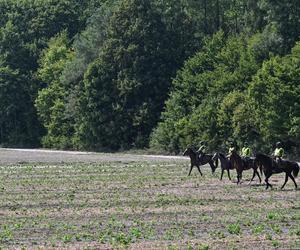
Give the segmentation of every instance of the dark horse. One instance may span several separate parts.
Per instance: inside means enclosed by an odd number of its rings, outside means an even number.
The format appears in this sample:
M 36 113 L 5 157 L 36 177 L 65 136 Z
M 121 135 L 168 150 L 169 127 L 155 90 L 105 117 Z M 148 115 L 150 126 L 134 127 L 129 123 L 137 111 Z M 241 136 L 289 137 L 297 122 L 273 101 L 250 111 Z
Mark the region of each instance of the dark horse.
M 210 166 L 213 174 L 215 171 L 216 167 L 213 162 L 212 158 L 213 156 L 209 154 L 207 154 L 201 155 L 199 158 L 199 153 L 195 152 L 191 147 L 189 147 L 184 151 L 183 155 L 185 156 L 189 156 L 191 161 L 190 171 L 189 172 L 188 176 L 190 176 L 192 170 L 195 165 L 197 167 L 200 174 L 202 175 L 200 168 L 201 165 L 204 165 L 208 163 Z
M 261 178 L 257 170 L 258 166 L 259 165 L 255 164 L 255 160 L 252 158 L 244 159 L 239 156 L 235 150 L 230 154 L 230 161 L 232 165 L 232 167 L 236 169 L 237 173 L 237 184 L 240 184 L 241 182 L 242 176 L 242 172 L 245 170 L 253 169 L 253 175 L 250 181 L 250 183 L 252 182 L 255 176 L 256 175 L 257 175 L 261 184 Z
M 286 184 L 289 176 L 294 183 L 296 189 L 297 189 L 297 185 L 295 180 L 294 177 L 298 177 L 297 176 L 299 172 L 299 166 L 296 162 L 292 162 L 287 160 L 281 160 L 280 164 L 279 165 L 270 157 L 266 155 L 262 154 L 258 153 L 260 154 L 257 154 L 255 159 L 255 163 L 263 172 L 265 176 L 266 188 L 271 187 L 272 189 L 272 185 L 268 181 L 271 175 L 273 174 L 285 172 L 286 176 L 285 177 L 285 181 L 281 188 L 282 190 Z
M 218 159 L 220 160 L 221 166 L 221 175 L 220 179 L 221 181 L 225 170 L 227 170 L 227 172 L 229 180 L 231 180 L 230 174 L 229 170 L 230 170 L 234 169 L 229 159 L 223 154 L 219 152 L 218 152 L 214 154 L 212 160 L 215 161 L 216 161 L 216 168 L 218 165 Z

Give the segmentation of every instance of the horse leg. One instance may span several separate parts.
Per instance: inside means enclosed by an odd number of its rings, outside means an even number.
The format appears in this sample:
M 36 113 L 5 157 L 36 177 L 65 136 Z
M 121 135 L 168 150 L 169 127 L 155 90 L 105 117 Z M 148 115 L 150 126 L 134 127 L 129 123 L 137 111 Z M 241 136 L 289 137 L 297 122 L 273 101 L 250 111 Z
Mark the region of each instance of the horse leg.
M 240 179 L 239 184 L 242 184 L 242 180 L 241 182 L 242 178 L 242 172 L 241 170 L 239 177 L 240 175 Z
M 249 186 L 253 180 L 254 179 L 256 174 L 256 170 L 253 170 L 253 175 L 249 183 Z
M 266 191 L 268 189 L 270 185 L 268 181 L 268 178 L 265 179 L 266 187 Z
M 190 169 L 188 176 L 190 176 L 191 172 L 193 168 L 193 164 L 192 166 L 191 164 Z
M 267 187 L 266 185 L 266 189 L 267 191 L 268 187 L 272 188 L 272 186 L 269 182 L 268 179 L 269 181 L 269 177 L 272 175 L 268 174 L 266 176 L 266 172 L 265 174 L 266 178 L 265 180 Z
M 298 188 L 297 185 L 297 184 L 293 176 L 292 175 L 292 174 L 287 175 L 291 178 L 294 183 L 295 187 L 296 190 Z
M 237 171 L 237 185 L 238 185 L 240 180 L 239 177 L 239 173 Z
M 240 184 L 241 179 L 242 175 L 241 177 L 241 172 L 237 171 L 237 185 Z
M 288 173 L 286 173 L 285 177 L 285 181 L 281 188 L 282 190 L 286 184 L 288 180 Z
M 223 175 L 224 171 L 224 169 L 222 167 L 220 180 L 222 180 Z
M 227 169 L 228 176 L 229 180 L 231 180 L 230 173 L 229 169 Z
M 268 185 L 267 179 L 265 179 L 266 185 L 266 190 L 267 190 L 269 186 Z
M 259 168 L 261 176 L 263 176 L 263 169 L 261 164 L 260 163 Z
M 212 172 L 213 174 L 216 168 L 214 164 L 213 165 L 213 161 L 210 161 L 208 162 L 211 168 Z
M 258 171 L 256 170 L 258 169 L 255 170 L 261 184 L 262 179 L 261 181 L 261 177 Z
M 201 166 L 197 165 L 198 170 L 201 175 L 202 176 L 203 176 L 202 171 L 201 173 L 200 167 Z

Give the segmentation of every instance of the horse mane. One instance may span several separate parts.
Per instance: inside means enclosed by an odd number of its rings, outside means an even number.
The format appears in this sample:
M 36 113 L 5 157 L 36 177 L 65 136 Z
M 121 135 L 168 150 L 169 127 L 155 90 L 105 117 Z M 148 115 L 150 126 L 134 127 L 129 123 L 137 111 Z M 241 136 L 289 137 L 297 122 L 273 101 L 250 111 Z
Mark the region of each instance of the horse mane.
M 196 154 L 197 153 L 195 149 L 192 147 L 188 147 L 186 148 L 192 151 L 192 152 Z
M 196 158 L 198 154 L 192 147 L 187 147 L 185 151 L 184 150 L 184 155 L 186 155 L 186 152 L 191 152 L 189 153 L 193 154 Z
M 257 160 L 261 160 L 266 161 L 273 162 L 273 159 L 269 156 L 265 154 L 261 153 L 257 153 L 255 157 L 256 162 Z
M 267 155 L 262 153 L 258 153 L 257 152 L 256 157 L 261 156 L 271 158 Z
M 223 158 L 226 158 L 225 154 L 221 153 L 218 154 Z

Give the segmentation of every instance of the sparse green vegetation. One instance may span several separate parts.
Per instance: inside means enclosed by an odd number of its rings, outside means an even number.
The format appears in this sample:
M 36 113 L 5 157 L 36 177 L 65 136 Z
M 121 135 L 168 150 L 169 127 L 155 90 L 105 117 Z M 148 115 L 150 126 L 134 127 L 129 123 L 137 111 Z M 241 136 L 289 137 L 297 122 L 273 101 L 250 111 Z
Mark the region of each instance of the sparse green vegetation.
M 229 224 L 227 228 L 229 233 L 232 234 L 234 234 L 239 235 L 241 232 L 241 228 L 239 224 L 240 223 L 235 223 L 233 224 Z
M 186 170 L 180 163 L 120 163 L 108 162 L 104 164 L 83 164 L 33 165 L 1 166 L 0 182 L 4 189 L 0 197 L 0 207 L 3 214 L 0 224 L 0 243 L 5 249 L 20 246 L 27 248 L 61 248 L 74 246 L 84 249 L 117 248 L 146 249 L 153 247 L 161 249 L 218 249 L 225 246 L 229 249 L 244 249 L 281 247 L 294 248 L 299 247 L 299 216 L 296 208 L 295 191 L 282 192 L 275 189 L 271 192 L 265 192 L 262 186 L 249 186 L 245 184 L 238 186 L 231 182 L 221 182 L 204 167 L 204 178 L 195 174 L 186 179 Z M 245 172 L 245 180 L 251 176 L 251 172 Z

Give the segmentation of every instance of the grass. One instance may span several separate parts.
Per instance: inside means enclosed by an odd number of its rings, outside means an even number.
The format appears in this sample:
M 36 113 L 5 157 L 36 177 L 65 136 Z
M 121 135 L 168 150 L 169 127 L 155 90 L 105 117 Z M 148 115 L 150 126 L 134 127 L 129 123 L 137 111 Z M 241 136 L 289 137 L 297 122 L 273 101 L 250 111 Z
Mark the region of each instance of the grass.
M 172 162 L 163 164 L 108 162 L 104 164 L 76 164 L 36 165 L 0 166 L 1 175 L 0 180 L 0 245 L 4 248 L 40 248 L 117 249 L 121 248 L 142 249 L 233 249 L 274 248 L 278 247 L 289 248 L 299 248 L 299 193 L 292 189 L 293 185 L 288 182 L 284 192 L 278 188 L 285 178 L 280 175 L 271 178 L 276 189 L 266 192 L 263 186 L 255 185 L 249 186 L 246 181 L 239 186 L 225 179 L 221 183 L 218 179 L 220 170 L 213 176 L 207 167 L 203 168 L 203 178 L 194 171 L 191 177 L 187 177 L 187 169 L 181 164 Z M 252 175 L 251 171 L 245 171 L 243 179 L 249 179 Z
M 232 234 L 234 234 L 239 235 L 241 232 L 241 228 L 239 224 L 240 223 L 235 223 L 233 224 L 229 224 L 227 228 L 229 233 Z

